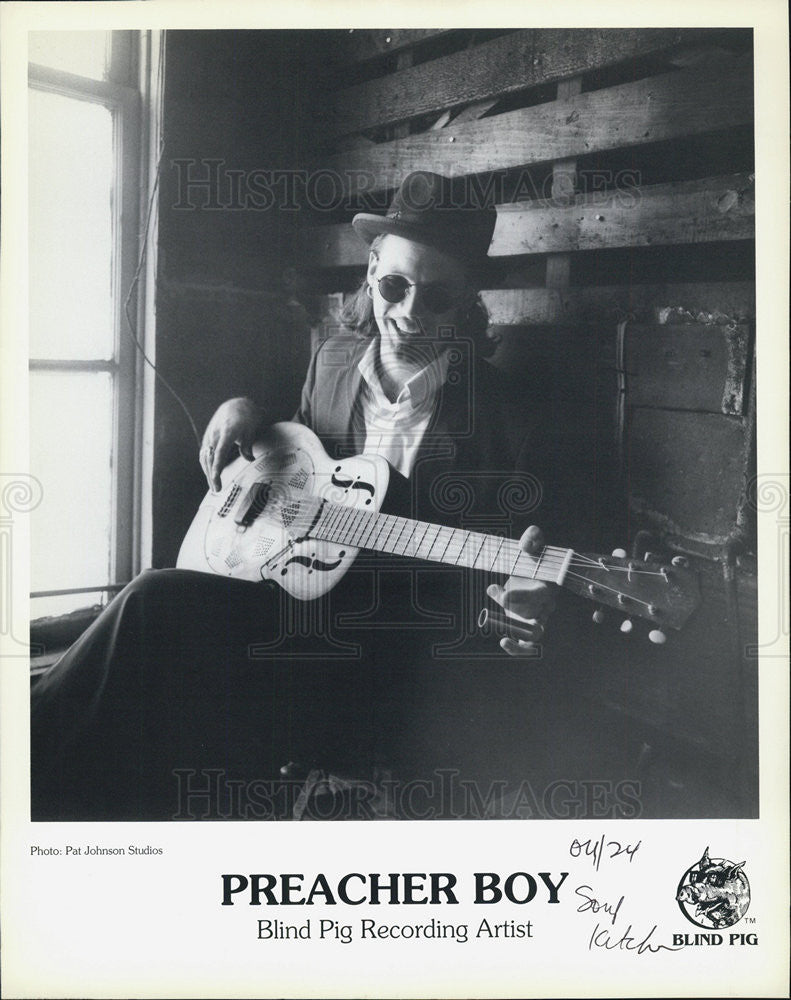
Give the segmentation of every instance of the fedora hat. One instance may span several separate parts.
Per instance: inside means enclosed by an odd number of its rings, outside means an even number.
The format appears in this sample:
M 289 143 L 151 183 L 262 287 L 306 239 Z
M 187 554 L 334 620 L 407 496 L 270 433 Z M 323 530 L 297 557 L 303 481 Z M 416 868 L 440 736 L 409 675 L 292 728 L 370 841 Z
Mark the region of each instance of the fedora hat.
M 359 213 L 352 220 L 353 229 L 369 245 L 380 234 L 392 234 L 432 247 L 468 263 L 483 263 L 486 259 L 496 220 L 496 211 L 492 205 L 485 206 L 472 196 L 466 185 L 463 191 L 457 189 L 450 178 L 427 171 L 415 171 L 406 176 L 397 191 L 386 215 Z

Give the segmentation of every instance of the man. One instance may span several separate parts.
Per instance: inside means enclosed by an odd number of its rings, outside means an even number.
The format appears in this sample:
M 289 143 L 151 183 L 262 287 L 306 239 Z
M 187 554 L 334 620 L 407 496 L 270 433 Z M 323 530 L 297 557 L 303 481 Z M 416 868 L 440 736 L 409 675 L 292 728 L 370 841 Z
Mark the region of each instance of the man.
M 472 774 L 498 772 L 491 749 L 503 713 L 521 702 L 506 685 L 495 691 L 466 645 L 470 591 L 462 574 L 432 575 L 384 561 L 362 561 L 324 605 L 310 611 L 316 628 L 283 636 L 283 622 L 303 613 L 286 596 L 267 587 L 183 570 L 148 571 L 127 587 L 34 690 L 32 723 L 33 819 L 161 819 L 179 815 L 204 774 L 221 772 L 226 788 L 205 815 L 215 819 L 233 812 L 229 788 L 276 778 L 280 765 L 336 767 L 366 774 L 381 767 L 413 779 L 441 768 L 470 766 Z M 393 466 L 389 510 L 428 521 L 448 523 L 493 510 L 513 528 L 507 489 L 518 485 L 519 454 L 540 452 L 540 427 L 524 437 L 501 405 L 502 389 L 495 372 L 478 356 L 486 350 L 485 319 L 477 294 L 495 219 L 495 211 L 455 198 L 449 179 L 421 171 L 405 178 L 386 216 L 358 214 L 352 225 L 371 247 L 366 279 L 344 315 L 351 334 L 328 339 L 313 358 L 295 419 L 311 427 L 332 456 L 374 450 Z M 220 473 L 237 449 L 250 459 L 262 412 L 250 399 L 235 399 L 221 405 L 206 429 L 200 459 L 211 489 L 221 488 Z M 499 644 L 511 656 L 531 656 L 555 601 L 548 586 L 529 580 L 490 585 L 486 593 L 517 619 Z M 523 549 L 536 553 L 544 545 L 540 530 L 531 526 L 520 537 Z

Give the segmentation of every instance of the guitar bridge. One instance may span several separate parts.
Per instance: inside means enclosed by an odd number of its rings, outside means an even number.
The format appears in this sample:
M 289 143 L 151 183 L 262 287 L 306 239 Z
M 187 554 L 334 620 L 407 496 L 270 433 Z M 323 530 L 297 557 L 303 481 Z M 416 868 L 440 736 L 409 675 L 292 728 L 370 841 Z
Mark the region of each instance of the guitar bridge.
M 270 491 L 269 484 L 264 481 L 253 485 L 239 506 L 234 521 L 238 525 L 243 528 L 249 527 L 263 511 L 268 503 Z

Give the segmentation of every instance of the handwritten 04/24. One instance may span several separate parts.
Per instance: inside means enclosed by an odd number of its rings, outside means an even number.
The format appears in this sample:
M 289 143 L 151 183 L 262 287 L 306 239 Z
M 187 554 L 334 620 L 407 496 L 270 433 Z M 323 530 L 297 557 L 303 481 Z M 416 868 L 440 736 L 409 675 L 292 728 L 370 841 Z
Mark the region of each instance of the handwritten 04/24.
M 630 864 L 641 845 L 641 840 L 633 845 L 626 844 L 613 840 L 609 840 L 602 834 L 600 838 L 595 840 L 591 838 L 581 841 L 576 838 L 570 843 L 569 854 L 574 858 L 584 857 L 591 860 L 594 870 L 599 871 L 602 859 L 611 860 L 620 857 L 627 857 Z

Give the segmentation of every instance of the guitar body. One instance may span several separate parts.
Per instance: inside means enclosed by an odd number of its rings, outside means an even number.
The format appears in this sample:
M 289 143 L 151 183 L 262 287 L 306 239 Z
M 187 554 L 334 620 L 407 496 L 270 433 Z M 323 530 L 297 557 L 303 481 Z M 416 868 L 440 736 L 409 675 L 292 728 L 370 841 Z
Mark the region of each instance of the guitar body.
M 680 555 L 667 564 L 628 558 L 622 549 L 606 557 L 546 545 L 539 554 L 526 554 L 515 540 L 379 513 L 389 483 L 389 465 L 383 457 L 365 454 L 337 460 L 329 458 L 316 434 L 299 423 L 275 423 L 254 447 L 254 461 L 239 458 L 222 472 L 222 491 L 206 495 L 181 546 L 176 566 L 251 581 L 274 580 L 296 599 L 309 601 L 326 593 L 343 577 L 361 548 L 485 571 L 492 575 L 546 582 L 569 588 L 578 595 L 652 622 L 656 642 L 662 627 L 680 628 L 700 601 L 697 580 Z
M 347 571 L 360 549 L 308 537 L 312 518 L 324 500 L 335 505 L 369 511 L 379 511 L 389 483 L 389 463 L 378 455 L 361 455 L 335 461 L 327 455 L 318 437 L 305 425 L 284 422 L 273 425 L 253 447 L 254 462 L 239 457 L 222 471 L 222 491 L 207 493 L 183 541 L 176 564 L 178 568 L 196 570 L 251 581 L 273 579 L 297 600 L 314 600 L 332 588 Z

